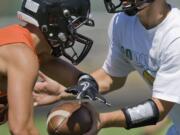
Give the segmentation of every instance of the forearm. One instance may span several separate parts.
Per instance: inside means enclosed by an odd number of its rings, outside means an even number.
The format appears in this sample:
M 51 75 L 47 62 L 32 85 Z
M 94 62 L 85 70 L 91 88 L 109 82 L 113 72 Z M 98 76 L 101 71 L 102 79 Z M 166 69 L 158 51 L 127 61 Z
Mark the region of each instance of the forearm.
M 99 91 L 101 94 L 105 94 L 109 92 L 110 91 L 111 91 L 110 87 L 112 83 L 112 80 L 109 76 L 108 77 L 102 69 L 98 69 L 98 70 L 90 74 L 93 76 L 97 82 L 99 87 Z
M 101 128 L 116 127 L 123 127 L 125 128 L 126 126 L 124 113 L 120 110 L 117 111 L 104 113 L 100 113 L 100 116 Z
M 70 85 L 75 85 L 77 83 L 78 77 L 81 73 L 79 70 L 72 65 L 60 59 L 52 58 L 49 59 L 49 60 L 42 64 L 41 69 L 41 71 L 45 73 L 48 76 L 62 84 L 66 86 L 67 87 L 72 86 Z
M 118 89 L 123 87 L 125 83 L 126 79 L 126 77 L 113 77 L 108 74 L 101 68 L 102 69 L 99 69 L 92 73 L 91 74 L 95 79 L 97 82 L 99 86 L 99 90 L 101 94 L 105 94 Z

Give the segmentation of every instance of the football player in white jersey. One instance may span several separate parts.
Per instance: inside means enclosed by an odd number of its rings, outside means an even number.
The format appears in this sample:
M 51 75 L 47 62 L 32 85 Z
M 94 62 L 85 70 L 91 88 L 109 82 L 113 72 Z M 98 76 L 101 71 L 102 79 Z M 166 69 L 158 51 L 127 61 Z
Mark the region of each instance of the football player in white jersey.
M 147 100 L 142 103 L 132 107 L 123 108 L 116 111 L 104 113 L 99 113 L 96 118 L 100 121 L 95 123 L 90 131 L 87 135 L 95 135 L 101 128 L 112 127 L 123 127 L 129 129 L 150 125 L 154 125 L 165 118 L 169 114 L 172 119 L 173 123 L 172 127 L 168 130 L 167 135 L 180 135 L 180 92 L 179 88 L 180 82 L 180 10 L 168 4 L 166 0 L 119 0 L 119 4 L 115 5 L 112 0 L 104 0 L 108 12 L 112 13 L 116 13 L 113 17 L 110 24 L 108 34 L 109 32 L 109 51 L 106 59 L 103 65 L 103 67 L 92 73 L 92 75 L 98 83 L 100 93 L 107 93 L 122 87 L 125 83 L 129 73 L 136 70 L 152 87 L 152 98 Z M 61 99 L 61 93 L 62 89 L 60 89 L 58 93 L 52 88 L 58 85 L 56 82 L 53 82 L 54 86 L 50 85 L 51 81 L 46 81 L 46 91 L 54 92 L 55 94 L 56 100 Z M 35 97 L 37 104 L 44 104 L 51 101 L 47 99 L 45 103 L 42 99 L 38 101 L 38 96 Z M 43 90 L 42 83 L 37 84 L 35 89 Z M 78 85 L 74 88 L 68 91 L 77 91 L 81 89 Z M 44 98 L 48 98 L 45 95 Z

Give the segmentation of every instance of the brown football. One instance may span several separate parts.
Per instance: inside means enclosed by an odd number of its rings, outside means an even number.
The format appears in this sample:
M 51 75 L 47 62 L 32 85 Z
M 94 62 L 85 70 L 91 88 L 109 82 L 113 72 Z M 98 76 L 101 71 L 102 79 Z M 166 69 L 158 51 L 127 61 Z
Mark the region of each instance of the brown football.
M 87 132 L 91 128 L 92 124 L 92 121 L 91 116 L 87 108 L 76 102 L 67 102 L 62 104 L 61 104 L 51 110 L 48 116 L 47 121 L 47 128 L 49 135 L 82 135 Z

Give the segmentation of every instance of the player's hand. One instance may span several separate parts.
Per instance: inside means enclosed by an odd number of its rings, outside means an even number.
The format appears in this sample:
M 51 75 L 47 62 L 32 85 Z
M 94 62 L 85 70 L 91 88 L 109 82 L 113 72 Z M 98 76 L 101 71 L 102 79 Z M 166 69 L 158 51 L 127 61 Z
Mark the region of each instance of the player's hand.
M 34 106 L 41 105 L 47 105 L 55 102 L 61 99 L 61 98 L 66 92 L 63 90 L 67 89 L 62 85 L 50 78 L 41 72 L 39 72 L 39 76 L 41 81 L 36 82 L 33 93 L 34 102 Z
M 102 96 L 101 95 L 99 92 L 99 88 L 97 83 L 95 79 L 89 75 L 87 74 L 83 74 L 85 75 L 81 75 L 78 81 L 78 84 L 65 90 L 67 93 L 71 93 L 75 95 L 76 95 L 77 100 L 78 99 L 84 99 L 97 100 L 107 105 L 107 106 L 111 106 L 111 104 L 107 103 L 106 99 Z
M 60 100 L 61 99 L 60 96 L 56 95 L 50 95 L 46 93 L 39 93 L 33 92 L 34 106 L 38 106 L 47 105 L 54 103 Z
M 86 133 L 83 135 L 97 135 L 100 129 L 101 125 L 100 118 L 99 119 L 99 114 L 95 109 L 90 103 L 86 102 L 87 103 L 82 103 L 89 111 L 93 121 L 92 124 L 91 129 Z
M 66 88 L 62 85 L 61 85 L 57 82 L 50 78 L 40 71 L 39 72 L 39 77 L 40 81 L 37 81 L 34 88 L 34 91 L 38 93 L 42 93 L 40 92 L 46 93 L 52 95 L 59 95 L 61 91 L 61 89 L 65 89 Z
M 78 83 L 78 84 L 74 86 L 67 89 L 66 92 L 71 93 L 75 95 L 77 95 L 77 99 L 82 99 L 87 98 L 91 100 L 95 100 L 97 96 L 98 97 L 100 95 L 98 91 L 98 84 L 96 82 L 90 75 L 86 74 L 84 75 L 83 75 L 79 78 Z

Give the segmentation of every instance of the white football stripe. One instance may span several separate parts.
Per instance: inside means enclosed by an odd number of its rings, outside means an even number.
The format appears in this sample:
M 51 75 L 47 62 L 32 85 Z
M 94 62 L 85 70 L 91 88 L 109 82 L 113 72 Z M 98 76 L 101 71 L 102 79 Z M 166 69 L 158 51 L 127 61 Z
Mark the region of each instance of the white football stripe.
M 58 110 L 56 111 L 55 111 L 51 113 L 50 114 L 48 117 L 47 122 L 47 126 L 49 122 L 53 117 L 60 115 L 59 116 L 65 117 L 63 118 L 68 118 L 70 115 L 70 113 L 66 111 L 62 110 Z M 63 121 L 63 120 L 62 119 L 62 121 Z

